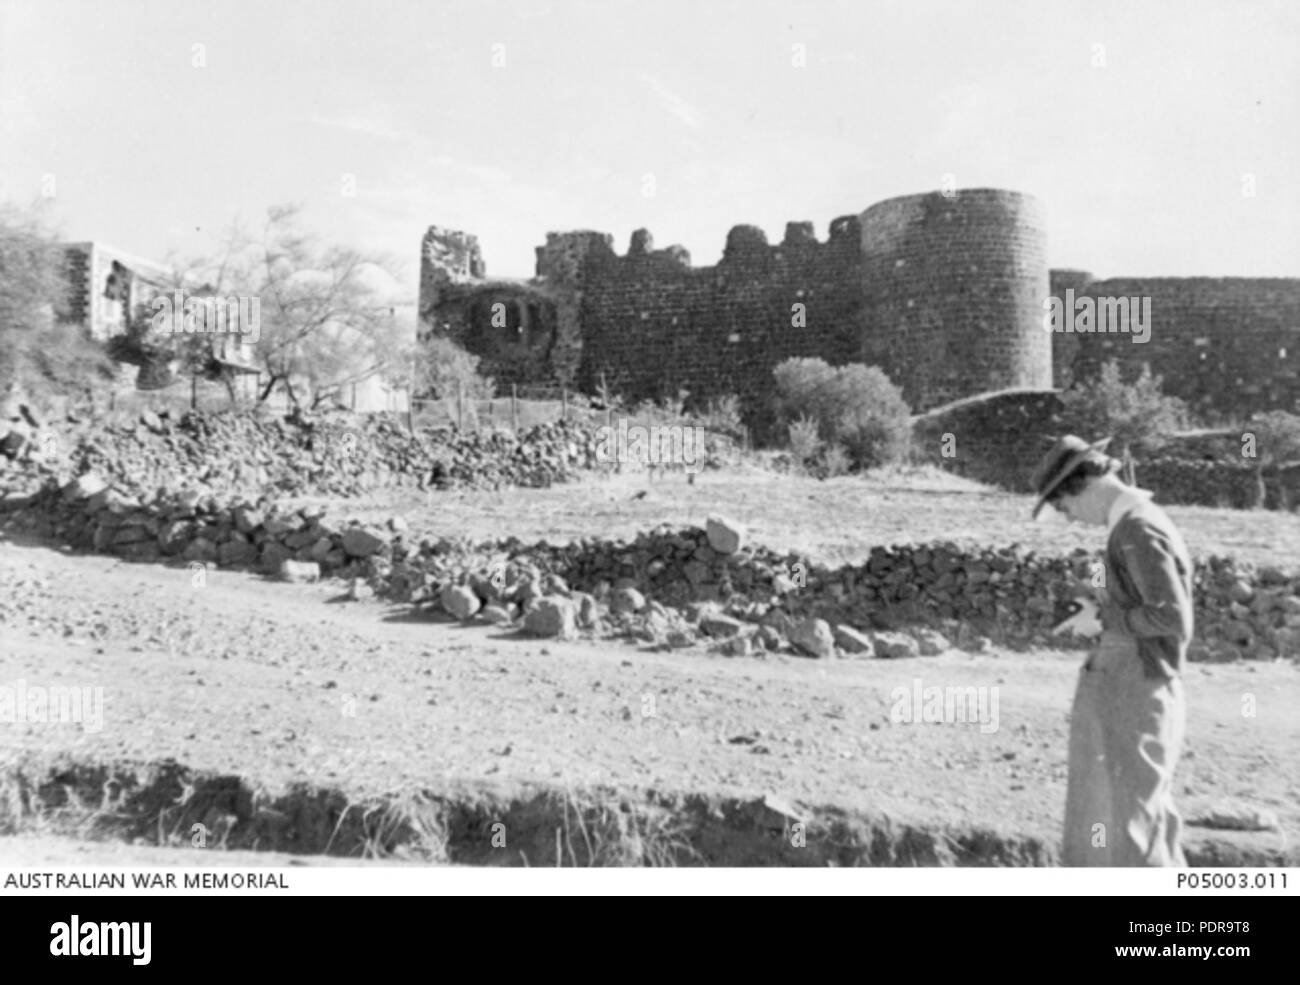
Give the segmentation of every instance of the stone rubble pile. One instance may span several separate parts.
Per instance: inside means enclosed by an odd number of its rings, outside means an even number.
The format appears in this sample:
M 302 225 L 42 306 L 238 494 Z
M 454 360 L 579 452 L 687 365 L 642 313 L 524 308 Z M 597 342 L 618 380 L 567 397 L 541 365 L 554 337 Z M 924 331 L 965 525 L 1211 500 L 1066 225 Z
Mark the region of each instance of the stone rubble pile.
M 538 425 L 518 434 L 421 430 L 412 436 L 398 421 L 378 416 L 345 416 L 307 420 L 261 417 L 249 413 L 187 413 L 176 422 L 146 414 L 135 427 L 103 428 L 81 439 L 69 454 L 75 473 L 97 472 L 117 487 L 137 491 L 196 482 L 216 492 L 272 491 L 283 496 L 299 494 L 353 496 L 380 487 L 397 485 L 492 488 L 508 485 L 543 486 L 564 481 L 594 464 L 594 455 L 580 429 L 565 422 Z
M 966 549 L 952 543 L 875 547 L 864 564 L 828 568 L 748 542 L 743 527 L 716 516 L 703 528 L 655 527 L 629 542 L 592 538 L 561 545 L 521 543 L 517 538 L 478 544 L 441 537 L 415 537 L 400 517 L 383 527 L 329 523 L 321 506 L 285 510 L 270 499 L 223 499 L 191 489 L 143 500 L 88 472 L 58 488 L 47 486 L 7 515 L 7 522 L 74 547 L 145 561 L 163 561 L 255 570 L 293 580 L 352 579 L 351 596 L 373 593 L 387 600 L 548 637 L 621 636 L 668 648 L 704 643 L 736 656 L 775 650 L 822 658 L 845 655 L 889 658 L 932 655 L 953 646 L 979 651 L 993 640 L 1009 646 L 1087 645 L 1050 635 L 1051 629 L 1071 614 L 1073 600 L 1085 594 L 1096 557 L 1081 549 L 1068 556 L 1044 557 L 1015 548 Z M 1196 575 L 1196 635 L 1192 659 L 1290 658 L 1300 654 L 1300 576 L 1269 567 L 1258 571 L 1217 556 L 1199 563 Z
M 83 422 L 43 430 L 42 435 L 22 421 L 0 422 L 0 491 L 11 491 L 23 483 L 28 492 L 47 479 L 62 481 L 92 472 L 120 491 L 149 499 L 161 488 L 195 486 L 217 495 L 354 496 L 382 487 L 497 489 L 510 486 L 544 487 L 574 479 L 582 473 L 616 466 L 604 460 L 596 428 L 565 419 L 514 432 L 506 430 L 461 432 L 453 429 L 419 429 L 413 436 L 399 420 L 378 415 L 330 415 L 283 418 L 252 412 L 190 412 L 176 419 L 146 411 L 132 424 L 107 425 Z M 701 467 L 717 467 L 726 449 L 723 439 L 710 435 Z
M 488 604 L 524 609 L 552 578 L 569 592 L 589 593 L 612 614 L 641 611 L 651 602 L 688 616 L 697 636 L 729 638 L 764 627 L 764 639 L 813 655 L 875 651 L 877 656 L 930 655 L 956 645 L 980 650 L 991 638 L 1012 646 L 1085 645 L 1089 642 L 1052 636 L 1051 630 L 1072 613 L 1074 600 L 1087 596 L 1099 556 L 1080 549 L 1067 556 L 1045 557 L 1016 548 L 966 549 L 950 543 L 876 547 L 865 563 L 831 569 L 755 546 L 720 552 L 709 530 L 659 527 L 627 543 L 590 539 L 559 546 L 501 541 L 476 559 L 461 552 L 438 561 L 434 577 L 459 579 Z M 1295 658 L 1300 655 L 1300 576 L 1272 568 L 1254 569 L 1228 558 L 1212 557 L 1199 562 L 1195 578 L 1196 636 L 1191 648 L 1191 659 Z M 374 567 L 380 595 L 421 604 L 426 598 L 412 589 L 414 572 L 425 570 L 418 556 Z M 655 637 L 665 640 L 671 626 L 662 625 Z M 495 584 L 487 572 L 500 574 Z

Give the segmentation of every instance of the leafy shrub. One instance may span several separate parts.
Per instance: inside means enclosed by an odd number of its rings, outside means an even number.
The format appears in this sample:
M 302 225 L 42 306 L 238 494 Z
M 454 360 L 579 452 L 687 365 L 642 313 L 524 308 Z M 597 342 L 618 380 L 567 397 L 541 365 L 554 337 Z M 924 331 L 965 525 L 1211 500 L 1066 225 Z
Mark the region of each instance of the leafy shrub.
M 1256 485 L 1255 508 L 1264 508 L 1268 497 L 1265 470 L 1275 470 L 1300 460 L 1300 416 L 1279 410 L 1256 415 L 1246 422 L 1242 430 L 1242 454 L 1252 453 Z M 1279 482 L 1279 495 L 1283 508 L 1290 509 L 1290 499 L 1286 484 Z M 1246 444 L 1246 435 L 1253 435 L 1253 442 Z
M 681 425 L 687 423 L 683 414 L 683 402 L 680 398 L 674 399 L 669 398 L 657 401 L 648 399 L 643 400 L 628 411 L 627 415 L 630 420 L 642 426 L 660 426 Z
M 817 421 L 807 416 L 802 416 L 788 426 L 789 434 L 789 446 L 792 454 L 801 465 L 805 465 L 815 459 L 822 447 L 822 441 L 819 434 L 819 427 Z
M 788 422 L 798 413 L 816 422 L 819 437 L 827 444 L 842 446 L 854 468 L 868 468 L 906 458 L 910 444 L 910 411 L 899 390 L 881 369 L 857 363 L 834 368 L 819 359 L 800 358 L 785 361 L 775 368 L 777 414 Z
M 737 439 L 743 437 L 746 431 L 743 421 L 740 400 L 734 395 L 728 395 L 710 401 L 697 421 L 709 431 L 724 434 Z
M 1300 461 L 1300 416 L 1284 411 L 1271 411 L 1253 417 L 1244 425 L 1243 434 L 1249 433 L 1255 435 L 1254 457 L 1261 466 L 1280 466 Z
M 773 371 L 776 384 L 775 402 L 778 419 L 788 424 L 801 416 L 808 416 L 819 422 L 823 419 L 822 408 L 823 396 L 833 385 L 836 370 L 823 360 L 814 358 L 793 358 L 781 362 Z
M 1112 436 L 1111 454 L 1120 455 L 1126 448 L 1138 453 L 1155 452 L 1170 435 L 1188 425 L 1190 414 L 1184 401 L 1163 393 L 1161 376 L 1153 376 L 1145 363 L 1131 381 L 1125 381 L 1118 360 L 1112 359 L 1101 366 L 1095 377 L 1079 382 L 1061 397 L 1064 408 L 1061 420 L 1066 429 L 1090 441 Z
M 841 445 L 832 444 L 824 447 L 820 456 L 818 472 L 824 478 L 832 478 L 847 474 L 851 468 L 851 458 Z
M 659 402 L 659 406 L 668 422 L 682 422 L 685 418 L 685 408 L 689 393 L 685 390 L 680 390 L 675 397 L 663 397 Z
M 465 400 L 490 399 L 495 396 L 495 381 L 491 378 L 480 375 L 478 368 L 480 359 L 462 348 L 446 337 L 434 334 L 421 342 L 417 359 L 416 382 L 418 390 L 435 399 L 456 399 L 458 386 Z

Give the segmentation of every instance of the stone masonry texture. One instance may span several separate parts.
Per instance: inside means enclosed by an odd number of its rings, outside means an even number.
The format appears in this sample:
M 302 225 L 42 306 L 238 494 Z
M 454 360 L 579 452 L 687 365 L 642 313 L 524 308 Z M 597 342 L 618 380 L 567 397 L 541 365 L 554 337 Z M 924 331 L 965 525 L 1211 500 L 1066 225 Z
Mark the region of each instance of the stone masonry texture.
M 656 399 L 688 391 L 691 405 L 734 394 L 752 421 L 760 421 L 773 389 L 772 368 L 787 357 L 819 357 L 834 365 L 860 361 L 879 366 L 900 386 L 913 411 L 922 412 L 958 399 L 1008 389 L 1049 391 L 1087 376 L 1109 357 L 1134 366 L 1144 362 L 1166 379 L 1166 389 L 1206 409 L 1233 412 L 1295 408 L 1300 394 L 1300 278 L 1095 278 L 1084 270 L 1047 270 L 1044 206 L 1032 196 L 1000 189 L 968 189 L 897 197 L 832 221 L 826 242 L 817 240 L 810 222 L 790 222 L 778 244 L 752 225 L 736 225 L 727 236 L 723 258 L 713 267 L 694 267 L 680 245 L 656 250 L 650 231 L 636 230 L 624 255 L 617 254 L 611 235 L 591 230 L 547 234 L 531 281 L 489 280 L 474 236 L 432 226 L 422 244 L 420 316 L 425 334 L 442 332 L 484 359 L 481 368 L 501 384 L 542 384 L 596 391 L 603 383 L 627 400 Z M 1078 297 L 1151 297 L 1151 341 L 1135 344 L 1132 335 L 1059 333 L 1044 329 L 1045 302 L 1069 289 Z

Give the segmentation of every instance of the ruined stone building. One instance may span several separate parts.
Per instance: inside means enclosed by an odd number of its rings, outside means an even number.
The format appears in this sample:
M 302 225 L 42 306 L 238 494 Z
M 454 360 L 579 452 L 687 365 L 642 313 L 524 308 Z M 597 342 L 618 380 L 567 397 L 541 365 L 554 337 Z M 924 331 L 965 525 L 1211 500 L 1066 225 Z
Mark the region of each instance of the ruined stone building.
M 174 271 L 166 265 L 132 255 L 100 242 L 64 243 L 69 294 L 68 319 L 85 327 L 95 340 L 103 342 L 126 331 L 133 312 L 147 305 L 157 294 L 166 292 L 175 279 Z
M 132 319 L 151 316 L 153 299 L 161 295 L 170 296 L 178 281 L 174 270 L 163 264 L 133 255 L 100 242 L 63 243 L 68 289 L 67 320 L 80 325 L 97 341 L 104 342 L 127 332 Z M 259 371 L 253 344 L 237 333 L 212 334 L 213 355 L 233 373 L 234 388 L 237 399 L 251 402 L 259 397 L 265 378 Z M 360 412 L 407 411 L 409 395 L 405 389 L 391 386 L 374 372 L 344 386 L 338 396 L 339 404 Z M 176 375 L 178 363 L 167 367 L 121 366 L 118 384 L 121 389 L 158 390 L 183 382 Z M 353 375 L 346 366 L 341 371 Z
M 177 282 L 176 272 L 166 265 L 130 254 L 100 241 L 63 244 L 69 295 L 67 319 L 84 327 L 93 339 L 102 343 L 126 333 L 134 319 L 151 317 L 153 298 L 170 295 Z M 253 399 L 257 392 L 257 373 L 251 366 L 252 357 L 248 347 L 235 335 L 213 335 L 215 354 L 224 363 L 236 371 L 235 390 L 242 399 Z M 162 389 L 177 382 L 177 364 L 166 366 L 121 366 L 119 384 L 120 389 Z
M 585 230 L 550 234 L 536 252 L 536 276 L 526 281 L 489 279 L 475 236 L 431 226 L 421 245 L 420 331 L 444 333 L 481 358 L 481 369 L 500 383 L 562 384 L 591 393 L 603 382 L 626 399 L 659 398 L 686 389 L 696 401 L 734 393 L 753 410 L 773 389 L 772 368 L 788 357 L 820 357 L 833 364 L 862 361 L 885 369 L 916 412 L 994 390 L 1047 391 L 1088 375 L 1109 358 L 1148 363 L 1169 391 L 1205 408 L 1245 412 L 1267 408 L 1297 409 L 1300 385 L 1300 279 L 1208 278 L 1094 278 L 1084 271 L 1047 269 L 1044 211 L 1036 198 L 1008 190 L 974 189 L 894 198 L 832 221 L 826 241 L 816 239 L 811 223 L 791 222 L 776 245 L 757 227 L 741 225 L 731 229 L 719 264 L 695 268 L 681 246 L 656 249 L 647 229 L 634 232 L 626 255 L 617 255 L 609 234 Z M 1045 328 L 1045 300 L 1071 290 L 1076 298 L 1151 297 L 1149 341 L 1136 343 L 1133 335 L 1056 333 Z

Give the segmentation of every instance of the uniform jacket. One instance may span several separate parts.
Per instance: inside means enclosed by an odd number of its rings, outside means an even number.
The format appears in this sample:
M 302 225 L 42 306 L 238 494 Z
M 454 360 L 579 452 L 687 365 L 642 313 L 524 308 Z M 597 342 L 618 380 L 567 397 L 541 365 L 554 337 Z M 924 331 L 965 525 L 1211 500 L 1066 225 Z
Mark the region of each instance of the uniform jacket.
M 1107 593 L 1119 619 L 1114 628 L 1134 638 L 1147 676 L 1170 678 L 1181 672 L 1194 629 L 1193 588 L 1193 566 L 1181 536 L 1166 513 L 1145 497 L 1124 512 L 1110 531 L 1106 549 L 1107 567 Z

